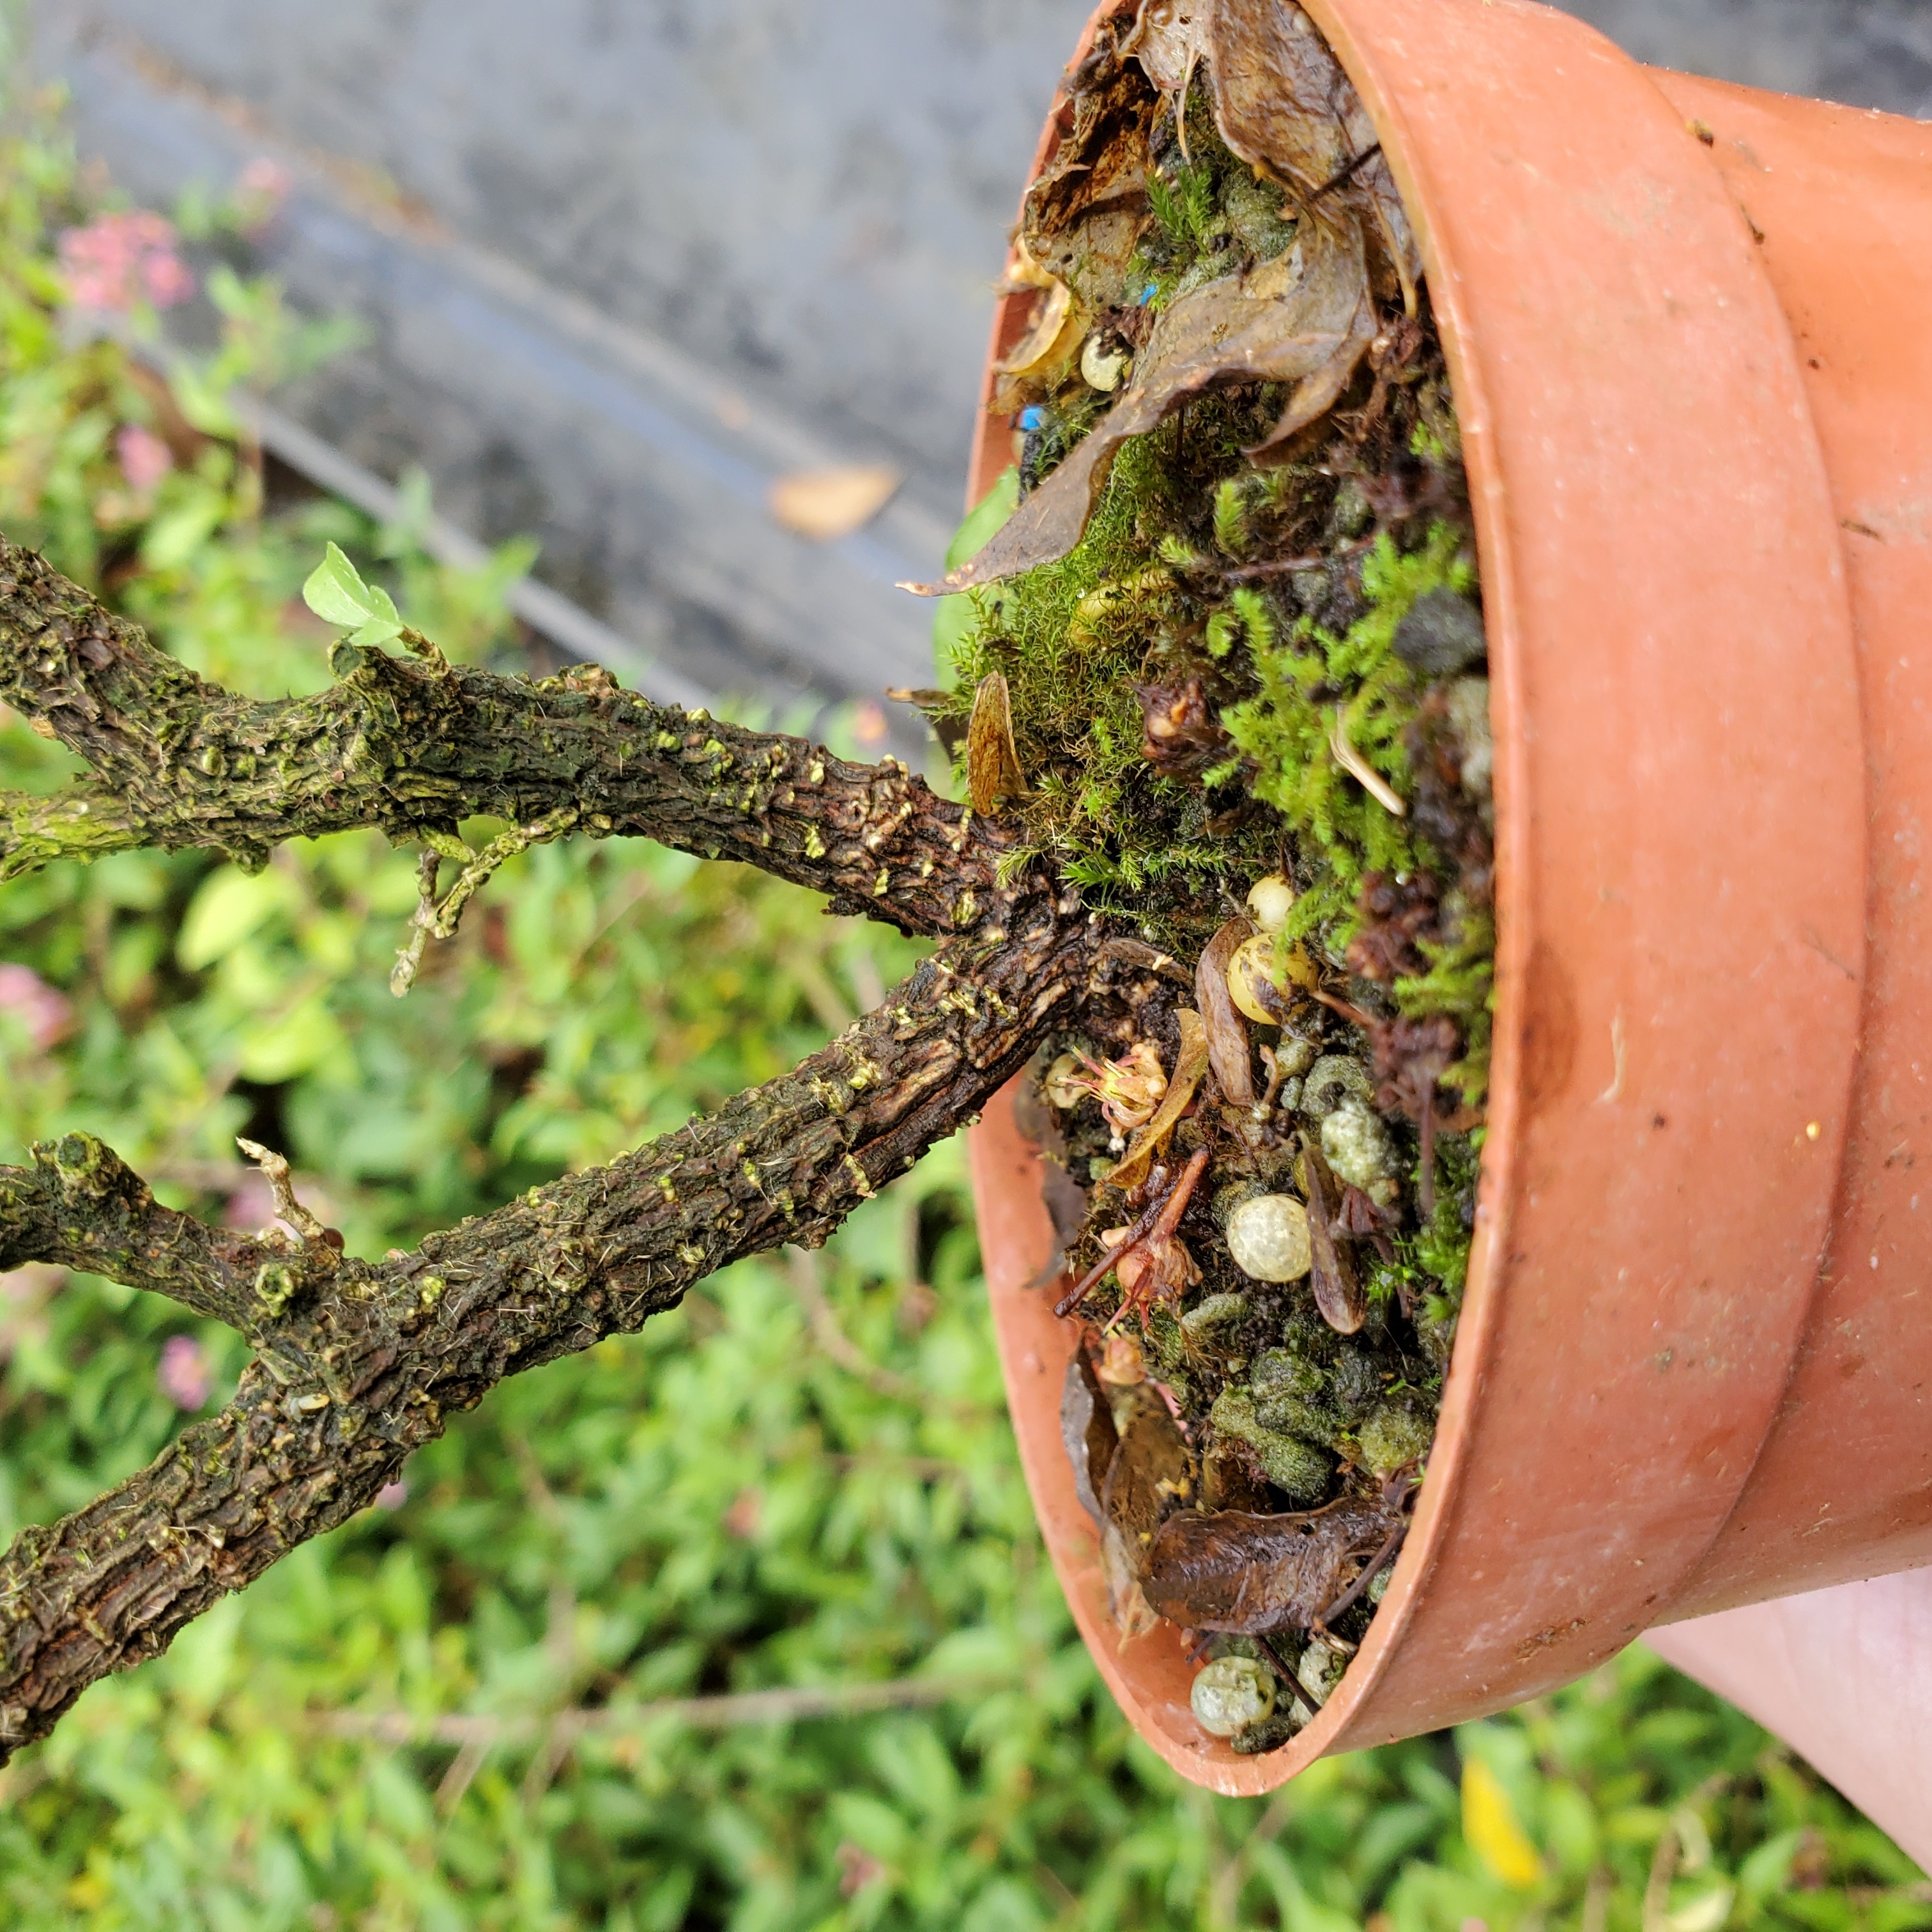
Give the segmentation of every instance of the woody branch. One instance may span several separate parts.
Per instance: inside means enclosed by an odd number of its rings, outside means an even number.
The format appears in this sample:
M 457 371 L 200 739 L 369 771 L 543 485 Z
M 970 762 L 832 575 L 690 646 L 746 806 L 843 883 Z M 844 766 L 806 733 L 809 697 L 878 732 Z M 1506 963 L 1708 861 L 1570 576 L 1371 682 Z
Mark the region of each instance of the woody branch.
M 255 701 L 205 682 L 27 550 L 0 538 L 0 696 L 85 761 L 86 774 L 50 798 L 0 798 L 0 876 L 137 846 L 202 847 L 256 865 L 280 840 L 367 826 L 438 851 L 466 816 L 490 814 L 535 835 L 648 836 L 689 851 L 738 858 L 941 944 L 879 1007 L 790 1073 L 608 1166 L 572 1175 L 376 1264 L 346 1256 L 304 1216 L 298 1234 L 250 1239 L 166 1209 L 111 1150 L 80 1134 L 35 1149 L 30 1166 L 0 1169 L 0 1268 L 49 1260 L 165 1294 L 238 1328 L 256 1352 L 232 1401 L 122 1486 L 59 1522 L 26 1530 L 0 1559 L 0 1759 L 46 1733 L 88 1684 L 160 1652 L 183 1624 L 297 1546 L 366 1508 L 410 1453 L 505 1377 L 638 1326 L 717 1268 L 787 1242 L 818 1245 L 850 1211 L 975 1113 L 1088 992 L 1102 936 L 1073 892 L 1034 868 L 1002 882 L 1000 826 L 941 799 L 895 761 L 855 766 L 805 742 L 650 704 L 590 668 L 536 681 L 449 665 L 426 645 L 410 657 L 339 646 L 338 681 L 313 698 Z

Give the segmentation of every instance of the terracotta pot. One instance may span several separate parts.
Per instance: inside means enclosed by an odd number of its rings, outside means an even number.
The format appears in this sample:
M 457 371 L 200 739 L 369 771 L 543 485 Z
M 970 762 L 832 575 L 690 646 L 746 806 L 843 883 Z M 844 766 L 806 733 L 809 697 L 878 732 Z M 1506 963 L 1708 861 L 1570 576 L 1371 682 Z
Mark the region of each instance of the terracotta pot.
M 1420 234 L 1464 429 L 1492 648 L 1501 936 L 1494 1087 L 1472 1274 L 1418 1519 L 1369 1640 L 1318 1721 L 1281 1753 L 1242 1760 L 1194 1724 L 1173 1630 L 1121 1648 L 1106 1619 L 1093 1527 L 1076 1498 L 1057 1417 L 1071 1336 L 1027 1282 L 1049 1250 L 1034 1162 L 1002 1100 L 974 1133 L 972 1155 L 989 1283 L 1021 1454 L 1054 1562 L 1095 1659 L 1142 1735 L 1188 1778 L 1229 1793 L 1270 1790 L 1318 1756 L 1486 1714 L 1579 1675 L 1657 1622 L 1932 1562 L 1932 908 L 1918 880 L 1932 829 L 1932 127 L 1644 69 L 1573 18 L 1518 0 L 1305 0 L 1364 97 Z M 1010 459 L 1007 424 L 984 424 L 974 482 L 982 490 Z M 996 351 L 1024 324 L 1020 297 L 1000 314 Z

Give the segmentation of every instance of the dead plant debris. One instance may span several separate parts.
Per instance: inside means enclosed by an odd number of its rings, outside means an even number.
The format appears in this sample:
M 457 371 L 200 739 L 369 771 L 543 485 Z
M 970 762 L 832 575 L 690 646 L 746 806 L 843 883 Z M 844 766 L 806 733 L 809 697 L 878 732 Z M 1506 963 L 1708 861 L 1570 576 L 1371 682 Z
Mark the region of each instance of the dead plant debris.
M 1011 515 L 935 589 L 970 600 L 971 622 L 954 629 L 952 691 L 924 695 L 936 722 L 967 737 L 974 808 L 1001 810 L 1097 904 L 1137 918 L 1148 942 L 1110 948 L 1110 998 L 1036 1060 L 1024 1114 L 1047 1155 L 1050 1202 L 1072 1282 L 1058 1306 L 1082 1328 L 1062 1411 L 1078 1494 L 1099 1526 L 1114 1618 L 1126 1638 L 1166 1618 L 1197 1634 L 1202 1721 L 1243 1751 L 1279 1748 L 1321 1706 L 1375 1613 L 1426 1465 L 1468 1262 L 1486 1084 L 1494 874 L 1486 644 L 1466 488 L 1446 369 L 1412 230 L 1361 102 L 1312 22 L 1292 0 L 1147 0 L 1104 23 L 1071 86 L 1066 136 L 1028 193 L 1016 244 L 1017 285 L 1036 290 L 1032 328 L 999 371 L 994 406 L 1016 417 L 1018 488 Z

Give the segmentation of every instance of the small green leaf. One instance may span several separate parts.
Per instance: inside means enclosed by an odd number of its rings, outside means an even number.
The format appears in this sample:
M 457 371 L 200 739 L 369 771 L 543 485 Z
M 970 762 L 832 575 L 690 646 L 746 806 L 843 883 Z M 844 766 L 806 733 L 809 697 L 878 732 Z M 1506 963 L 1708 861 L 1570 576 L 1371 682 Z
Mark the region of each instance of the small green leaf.
M 151 570 L 171 571 L 186 565 L 209 542 L 220 524 L 225 506 L 222 499 L 210 491 L 155 518 L 148 526 L 141 542 L 142 562 Z
M 351 634 L 349 641 L 355 645 L 368 646 L 378 646 L 389 642 L 400 635 L 404 627 L 399 622 L 378 616 L 364 623 Z
M 346 629 L 364 626 L 376 617 L 394 615 L 394 606 L 385 594 L 370 592 L 349 559 L 332 541 L 327 544 L 325 558 L 303 584 L 303 597 L 309 608 L 325 621 Z M 379 596 L 388 610 L 385 613 L 375 601 Z

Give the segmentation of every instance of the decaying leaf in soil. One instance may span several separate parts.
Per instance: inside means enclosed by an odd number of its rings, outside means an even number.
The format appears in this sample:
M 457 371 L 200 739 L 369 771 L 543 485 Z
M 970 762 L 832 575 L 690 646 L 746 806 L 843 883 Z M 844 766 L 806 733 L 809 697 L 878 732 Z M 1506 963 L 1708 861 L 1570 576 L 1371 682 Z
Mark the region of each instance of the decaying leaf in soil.
M 1169 1517 L 1154 1537 L 1142 1576 L 1147 1600 L 1160 1614 L 1191 1628 L 1252 1634 L 1306 1630 L 1354 1580 L 1356 1571 L 1402 1520 L 1399 1510 L 1376 1498 L 1348 1498 L 1319 1511 L 1263 1516 L 1229 1510 L 1215 1516 L 1191 1511 Z

